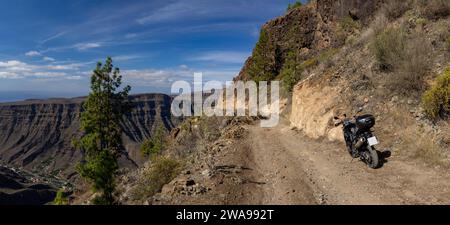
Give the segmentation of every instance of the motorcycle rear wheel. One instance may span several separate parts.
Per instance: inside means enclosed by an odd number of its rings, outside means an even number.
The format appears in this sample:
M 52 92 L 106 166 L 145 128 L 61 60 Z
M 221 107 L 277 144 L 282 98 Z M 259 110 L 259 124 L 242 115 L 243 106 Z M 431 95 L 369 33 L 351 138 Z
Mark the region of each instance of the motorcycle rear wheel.
M 367 159 L 365 159 L 366 164 L 371 168 L 374 169 L 378 168 L 379 164 L 379 160 L 377 151 L 372 147 L 368 145 L 367 146 L 367 153 L 368 155 Z

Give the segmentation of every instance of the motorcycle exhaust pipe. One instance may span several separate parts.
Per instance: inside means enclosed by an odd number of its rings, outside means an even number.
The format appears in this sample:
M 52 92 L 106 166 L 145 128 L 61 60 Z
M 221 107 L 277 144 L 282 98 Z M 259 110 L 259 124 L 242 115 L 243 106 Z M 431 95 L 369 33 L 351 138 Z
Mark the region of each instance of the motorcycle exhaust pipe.
M 358 149 L 362 146 L 363 146 L 363 145 L 366 141 L 364 137 L 362 137 L 362 139 L 361 137 L 355 145 L 355 148 Z

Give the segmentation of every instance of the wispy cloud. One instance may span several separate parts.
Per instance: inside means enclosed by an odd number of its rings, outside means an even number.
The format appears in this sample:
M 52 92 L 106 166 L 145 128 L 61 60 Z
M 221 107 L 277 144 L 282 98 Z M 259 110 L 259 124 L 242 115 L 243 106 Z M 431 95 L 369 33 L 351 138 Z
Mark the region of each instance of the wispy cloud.
M 194 5 L 186 1 L 180 1 L 165 6 L 157 10 L 146 16 L 137 19 L 136 21 L 141 24 L 147 24 L 161 22 L 165 21 L 172 20 L 182 17 L 189 12 L 195 13 L 197 12 Z
M 132 60 L 145 58 L 149 56 L 146 56 L 137 54 L 133 54 L 131 55 L 122 55 L 114 56 L 111 58 L 115 61 L 128 61 Z
M 63 36 L 69 32 L 70 31 L 64 31 L 60 32 L 49 37 L 39 42 L 40 45 L 42 45 L 48 42 Z
M 37 56 L 41 56 L 41 53 L 37 51 L 30 51 L 24 54 L 27 56 L 32 57 Z
M 44 61 L 53 62 L 55 61 L 55 59 L 50 57 L 44 57 L 43 59 Z
M 68 76 L 67 79 L 70 80 L 80 80 L 84 77 L 78 75 L 76 76 Z
M 250 55 L 250 53 L 248 52 L 225 51 L 213 51 L 211 52 L 207 52 L 191 57 L 188 58 L 189 60 L 198 61 L 218 62 L 223 63 L 238 63 L 240 64 L 244 62 Z
M 100 43 L 80 43 L 73 46 L 73 47 L 81 51 L 89 49 L 98 48 L 102 46 Z
M 59 77 L 63 77 L 67 76 L 67 73 L 61 72 L 36 72 L 31 74 L 38 77 L 49 78 Z

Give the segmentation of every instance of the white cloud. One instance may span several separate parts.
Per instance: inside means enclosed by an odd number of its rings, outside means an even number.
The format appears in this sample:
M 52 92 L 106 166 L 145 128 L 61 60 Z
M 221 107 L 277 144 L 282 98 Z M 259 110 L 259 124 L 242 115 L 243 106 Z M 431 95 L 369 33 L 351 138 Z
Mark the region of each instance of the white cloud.
M 0 68 L 2 68 L 10 72 L 21 72 L 30 71 L 32 70 L 31 66 L 23 62 L 15 60 L 9 60 L 11 61 L 1 62 L 0 60 Z
M 14 60 L 9 60 L 11 61 L 1 62 L 0 60 L 0 67 L 10 68 L 13 67 L 23 67 L 27 66 L 27 64 L 20 61 Z
M 70 76 L 65 79 L 72 80 L 81 80 L 82 78 L 82 76 L 77 76 L 79 75 L 75 76 Z
M 46 61 L 52 62 L 56 60 L 55 59 L 50 57 L 44 57 L 43 60 Z
M 37 51 L 30 51 L 24 54 L 27 56 L 32 57 L 37 56 L 41 56 L 41 53 Z
M 74 47 L 79 50 L 82 51 L 82 50 L 86 50 L 90 49 L 97 48 L 101 47 L 101 44 L 99 43 L 78 43 L 80 44 L 76 44 Z
M 0 71 L 0 78 L 5 79 L 19 79 L 23 78 L 23 77 L 16 73 L 12 72 Z
M 143 56 L 139 55 L 120 55 L 118 56 L 117 56 L 111 58 L 115 61 L 127 61 L 135 59 L 143 58 Z
M 81 79 L 82 72 L 79 70 L 92 62 L 82 63 L 58 64 L 51 63 L 42 65 L 33 64 L 29 64 L 16 60 L 10 60 L 8 61 L 0 61 L 0 79 L 8 79 L 31 78 L 61 79 L 65 78 L 73 80 L 77 80 Z
M 67 76 L 67 74 L 62 72 L 37 72 L 33 74 L 31 74 L 37 77 L 46 78 L 51 78 L 62 77 Z
M 79 63 L 70 63 L 72 64 L 68 64 L 50 65 L 45 66 L 47 69 L 52 70 L 77 70 L 87 64 Z
M 170 87 L 173 82 L 180 80 L 184 80 L 192 83 L 194 72 L 202 72 L 204 81 L 216 80 L 221 81 L 231 81 L 238 73 L 240 68 L 229 68 L 213 70 L 197 70 L 190 68 L 185 65 L 180 66 L 172 69 L 156 69 L 134 70 L 125 70 L 120 72 L 123 76 L 123 81 L 132 85 L 132 86 L 163 87 Z
M 207 61 L 211 62 L 230 63 L 244 63 L 246 59 L 250 56 L 250 53 L 246 52 L 223 51 L 222 51 L 215 51 L 211 52 L 208 52 L 200 54 L 201 55 L 194 56 L 188 59 L 195 61 Z

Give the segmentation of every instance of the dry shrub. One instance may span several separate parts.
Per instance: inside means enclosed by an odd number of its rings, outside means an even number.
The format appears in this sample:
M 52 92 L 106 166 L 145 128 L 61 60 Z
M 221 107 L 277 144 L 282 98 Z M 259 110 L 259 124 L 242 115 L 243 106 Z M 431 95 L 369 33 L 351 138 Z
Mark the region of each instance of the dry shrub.
M 181 163 L 176 160 L 165 157 L 155 157 L 152 161 L 152 163 L 150 167 L 144 169 L 138 182 L 138 184 L 135 188 L 133 192 L 133 198 L 136 200 L 145 200 L 159 192 L 160 192 L 163 186 L 171 181 L 178 175 L 182 168 Z
M 403 129 L 401 138 L 402 142 L 398 144 L 398 149 L 402 155 L 408 156 L 414 158 L 415 158 L 432 166 L 445 166 L 448 162 L 448 158 L 445 154 L 445 149 L 440 146 L 438 142 L 438 137 L 432 134 L 425 132 L 423 126 L 415 127 L 417 126 L 410 126 Z
M 407 38 L 406 33 L 403 29 L 399 28 L 391 28 L 386 29 L 382 32 L 375 36 L 375 39 L 372 48 L 380 68 L 385 71 L 393 71 L 394 68 L 399 61 L 404 58 L 405 47 Z
M 374 37 L 375 39 L 372 45 L 372 51 L 373 51 L 380 69 L 387 72 L 386 81 L 387 85 L 397 92 L 406 94 L 412 91 L 418 91 L 423 89 L 423 77 L 429 69 L 430 65 L 428 57 L 431 47 L 429 43 L 423 35 L 419 33 L 415 33 L 408 35 L 403 28 L 388 28 Z
M 338 23 L 338 25 L 335 30 L 335 37 L 333 40 L 333 47 L 339 47 L 344 45 L 349 37 L 355 34 L 358 34 L 362 27 L 360 21 L 356 20 L 349 16 L 342 18 Z
M 391 84 L 395 87 L 398 87 L 401 91 L 408 92 L 412 90 L 419 91 L 424 88 L 423 76 L 430 70 L 429 54 L 431 46 L 427 40 L 423 35 L 417 34 L 412 36 L 406 45 L 403 57 L 396 66 L 395 70 L 396 70 L 398 79 L 393 79 Z
M 442 150 L 437 143 L 437 139 L 433 138 L 426 137 L 422 135 L 423 136 L 417 136 L 417 138 L 413 141 L 415 142 L 416 150 L 414 153 L 414 156 L 423 160 L 427 163 L 433 165 L 444 165 L 444 160 L 445 158 Z
M 386 15 L 389 19 L 394 20 L 403 16 L 405 12 L 406 12 L 412 8 L 411 0 L 389 0 L 391 1 L 387 1 L 386 4 L 383 9 L 386 13 Z
M 389 21 L 385 13 L 381 11 L 381 12 L 377 14 L 373 20 L 370 25 L 370 27 L 373 31 L 374 34 L 377 35 L 384 31 L 389 23 Z
M 427 18 L 432 20 L 436 20 L 442 18 L 444 18 L 450 15 L 450 1 L 448 0 L 420 0 L 421 12 L 421 14 Z

